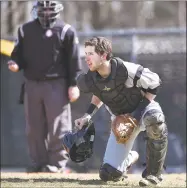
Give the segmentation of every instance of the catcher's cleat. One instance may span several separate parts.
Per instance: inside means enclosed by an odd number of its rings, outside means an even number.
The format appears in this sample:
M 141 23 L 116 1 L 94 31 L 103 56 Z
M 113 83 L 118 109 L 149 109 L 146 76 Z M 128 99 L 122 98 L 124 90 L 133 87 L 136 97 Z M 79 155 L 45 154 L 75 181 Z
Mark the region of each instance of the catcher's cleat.
M 146 177 L 146 169 L 145 169 L 142 174 L 142 178 L 139 182 L 139 186 L 143 187 L 144 186 L 155 185 L 155 186 L 159 184 L 163 179 L 162 175 L 158 176 L 159 177 L 152 175 L 147 175 Z
M 139 182 L 139 186 L 143 187 L 144 186 L 155 185 L 155 186 L 159 184 L 162 180 L 159 178 L 155 176 L 151 175 L 147 176 L 146 178 L 142 178 Z

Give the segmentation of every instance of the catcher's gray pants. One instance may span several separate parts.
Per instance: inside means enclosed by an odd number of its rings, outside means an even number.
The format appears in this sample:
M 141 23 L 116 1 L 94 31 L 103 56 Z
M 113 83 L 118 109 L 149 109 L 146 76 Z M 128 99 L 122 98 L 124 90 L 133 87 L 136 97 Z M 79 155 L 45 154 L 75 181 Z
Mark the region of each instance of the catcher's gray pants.
M 145 131 L 146 128 L 144 123 L 143 120 L 144 116 L 147 112 L 153 110 L 151 109 L 156 109 L 163 113 L 159 103 L 152 101 L 146 108 L 142 116 L 140 121 L 140 125 L 136 128 L 131 137 L 126 144 L 120 144 L 116 142 L 116 140 L 115 136 L 111 130 L 111 132 L 107 145 L 103 161 L 103 165 L 105 163 L 111 164 L 110 165 L 122 172 L 125 172 L 127 168 L 130 164 L 132 160 L 131 158 L 132 156 L 130 153 L 131 150 L 133 146 L 135 140 L 138 135 L 141 131 Z M 115 117 L 113 114 L 111 117 L 111 119 L 112 121 Z
M 37 81 L 25 80 L 25 89 L 24 102 L 26 121 L 26 133 L 28 140 L 28 146 L 29 152 L 31 159 L 34 164 L 39 166 L 48 164 L 57 166 L 58 167 L 65 167 L 67 160 L 67 156 L 65 151 L 62 146 L 61 139 L 64 134 L 72 129 L 71 120 L 71 115 L 70 106 L 68 98 L 68 91 L 67 87 L 66 80 L 62 79 L 56 79 L 58 80 L 42 81 Z

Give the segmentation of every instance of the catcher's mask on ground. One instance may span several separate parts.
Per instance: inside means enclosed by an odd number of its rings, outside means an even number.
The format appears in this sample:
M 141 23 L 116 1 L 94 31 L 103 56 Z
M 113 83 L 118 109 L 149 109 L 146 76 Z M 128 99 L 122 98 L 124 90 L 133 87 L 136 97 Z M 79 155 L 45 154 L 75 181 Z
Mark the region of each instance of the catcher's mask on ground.
M 62 142 L 64 148 L 68 153 L 71 160 L 77 163 L 85 161 L 88 158 L 90 158 L 93 152 L 93 146 L 95 135 L 95 130 L 94 125 L 92 121 L 91 121 L 80 130 L 74 133 L 70 132 L 64 135 Z

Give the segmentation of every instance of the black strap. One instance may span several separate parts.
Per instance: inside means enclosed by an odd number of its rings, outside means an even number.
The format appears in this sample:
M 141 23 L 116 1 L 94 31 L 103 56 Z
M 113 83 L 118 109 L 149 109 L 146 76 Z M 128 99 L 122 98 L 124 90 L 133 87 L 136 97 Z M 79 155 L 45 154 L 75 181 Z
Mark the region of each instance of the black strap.
M 137 82 L 140 78 L 142 74 L 144 68 L 142 68 L 144 67 L 140 65 L 138 68 L 133 81 L 134 87 L 136 87 L 137 83 Z
M 91 117 L 98 111 L 98 107 L 92 103 L 89 105 L 89 107 L 86 113 L 90 115 Z

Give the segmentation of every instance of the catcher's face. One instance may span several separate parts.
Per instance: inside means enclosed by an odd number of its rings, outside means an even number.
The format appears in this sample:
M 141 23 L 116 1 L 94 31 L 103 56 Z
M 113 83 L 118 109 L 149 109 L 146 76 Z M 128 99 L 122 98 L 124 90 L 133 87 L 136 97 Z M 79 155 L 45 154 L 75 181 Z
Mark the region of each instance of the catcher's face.
M 95 46 L 86 46 L 85 49 L 85 60 L 90 70 L 91 71 L 95 71 L 99 70 L 99 69 L 102 65 L 103 64 L 102 60 L 102 56 L 96 53 L 95 50 Z

